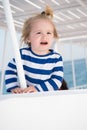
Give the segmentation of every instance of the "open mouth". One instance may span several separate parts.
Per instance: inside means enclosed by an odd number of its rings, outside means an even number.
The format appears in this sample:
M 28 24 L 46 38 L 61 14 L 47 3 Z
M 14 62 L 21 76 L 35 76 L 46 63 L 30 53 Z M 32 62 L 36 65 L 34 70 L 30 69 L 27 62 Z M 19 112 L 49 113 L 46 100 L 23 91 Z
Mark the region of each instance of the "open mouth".
M 47 42 L 42 42 L 39 44 L 43 45 L 47 45 L 49 43 Z

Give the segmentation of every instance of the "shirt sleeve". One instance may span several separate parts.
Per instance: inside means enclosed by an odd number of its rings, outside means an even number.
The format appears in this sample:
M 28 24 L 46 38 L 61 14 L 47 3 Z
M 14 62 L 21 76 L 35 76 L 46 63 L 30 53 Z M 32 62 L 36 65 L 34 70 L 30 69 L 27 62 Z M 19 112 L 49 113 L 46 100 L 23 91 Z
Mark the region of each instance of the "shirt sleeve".
M 12 59 L 11 62 L 8 63 L 5 73 L 5 84 L 7 92 L 8 92 L 12 91 L 10 90 L 19 86 L 18 82 L 17 69 L 16 68 L 15 61 L 16 60 Z
M 50 79 L 43 81 L 42 84 L 35 86 L 38 91 L 51 91 L 55 90 L 53 91 L 59 90 L 62 84 L 63 76 L 64 75 L 63 72 L 63 61 L 61 56 L 60 56 L 55 64 L 55 65 L 52 71 L 52 75 L 51 75 Z

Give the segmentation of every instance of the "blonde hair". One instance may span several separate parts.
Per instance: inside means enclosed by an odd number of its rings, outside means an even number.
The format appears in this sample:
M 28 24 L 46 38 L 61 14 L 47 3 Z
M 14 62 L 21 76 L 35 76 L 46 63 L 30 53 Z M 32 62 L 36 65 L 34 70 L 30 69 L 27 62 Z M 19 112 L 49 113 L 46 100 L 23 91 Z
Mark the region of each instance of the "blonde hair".
M 53 16 L 53 12 L 51 8 L 48 6 L 47 5 L 45 11 L 41 12 L 42 13 L 35 16 L 29 18 L 25 21 L 22 31 L 21 41 L 29 45 L 30 47 L 30 44 L 27 40 L 29 36 L 31 31 L 32 25 L 35 21 L 41 19 L 45 19 L 49 21 L 52 25 L 54 29 L 54 38 L 56 38 L 57 40 L 58 36 L 57 31 L 53 22 L 52 21 Z

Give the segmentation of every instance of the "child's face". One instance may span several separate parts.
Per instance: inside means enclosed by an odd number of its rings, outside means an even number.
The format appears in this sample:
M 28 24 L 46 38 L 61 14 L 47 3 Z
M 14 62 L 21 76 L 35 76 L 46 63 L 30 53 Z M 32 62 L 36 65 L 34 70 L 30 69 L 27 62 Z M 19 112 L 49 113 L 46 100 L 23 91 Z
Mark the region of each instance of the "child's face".
M 53 26 L 49 21 L 45 20 L 37 20 L 33 25 L 31 29 L 30 35 L 29 36 L 29 40 L 31 43 L 31 45 L 32 51 L 36 53 L 37 54 L 42 54 L 40 55 L 47 54 L 49 50 L 50 46 L 51 47 L 53 40 L 54 36 L 54 32 L 53 34 L 54 30 Z

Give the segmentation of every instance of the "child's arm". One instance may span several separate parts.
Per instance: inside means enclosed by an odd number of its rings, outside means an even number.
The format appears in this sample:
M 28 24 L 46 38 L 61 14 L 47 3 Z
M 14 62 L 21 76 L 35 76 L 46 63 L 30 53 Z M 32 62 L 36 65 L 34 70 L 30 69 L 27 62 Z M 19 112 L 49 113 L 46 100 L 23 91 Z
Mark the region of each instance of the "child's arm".
M 5 84 L 7 91 L 7 92 L 11 92 L 12 89 L 18 88 L 19 85 L 18 82 L 17 69 L 16 70 L 15 60 L 13 59 L 12 58 L 11 62 L 9 62 L 5 72 Z
M 54 67 L 52 71 L 51 77 L 39 85 L 38 85 L 35 87 L 39 90 L 37 91 L 52 91 L 59 90 L 62 84 L 63 76 L 63 63 L 61 55 L 58 59 L 58 61 L 56 62 Z

